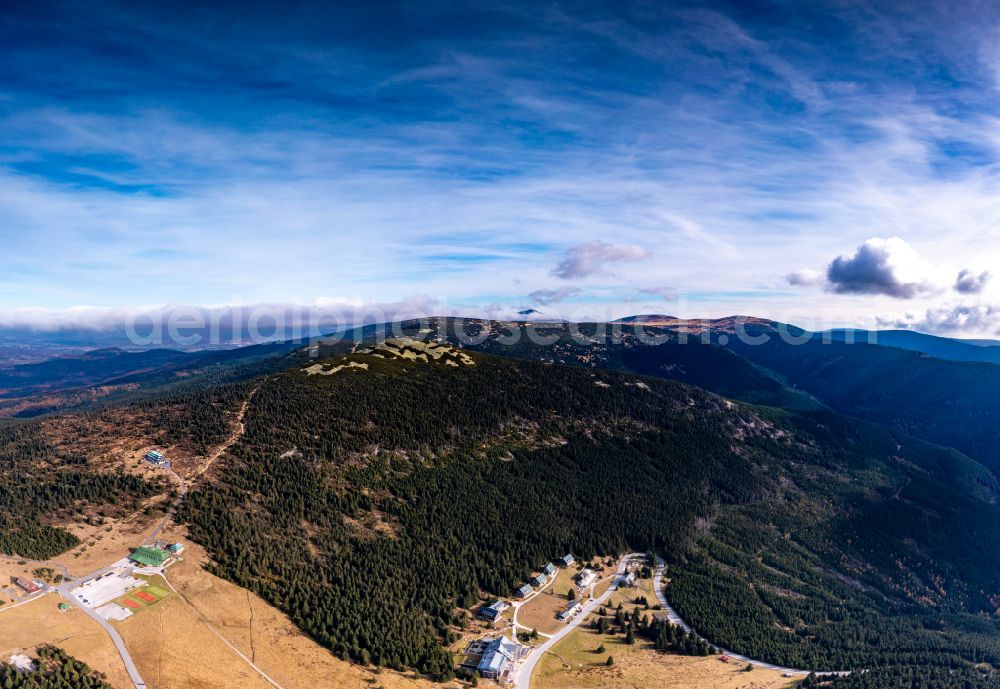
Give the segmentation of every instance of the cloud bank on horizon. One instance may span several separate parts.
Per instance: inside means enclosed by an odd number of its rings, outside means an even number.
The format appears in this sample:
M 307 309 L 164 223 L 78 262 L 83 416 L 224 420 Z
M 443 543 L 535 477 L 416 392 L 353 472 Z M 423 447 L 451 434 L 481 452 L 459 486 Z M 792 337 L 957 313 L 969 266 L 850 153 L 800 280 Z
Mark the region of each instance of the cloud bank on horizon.
M 643 311 L 697 317 L 748 313 L 813 327 L 894 325 L 958 334 L 995 335 L 1000 329 L 1000 285 L 989 278 L 1000 251 L 1000 6 L 980 4 L 871 2 L 761 3 L 630 2 L 380 3 L 370 6 L 115 2 L 42 2 L 8 8 L 0 30 L 0 325 L 102 324 L 141 304 L 430 304 L 444 313 L 499 315 L 539 310 L 572 318 L 611 318 Z

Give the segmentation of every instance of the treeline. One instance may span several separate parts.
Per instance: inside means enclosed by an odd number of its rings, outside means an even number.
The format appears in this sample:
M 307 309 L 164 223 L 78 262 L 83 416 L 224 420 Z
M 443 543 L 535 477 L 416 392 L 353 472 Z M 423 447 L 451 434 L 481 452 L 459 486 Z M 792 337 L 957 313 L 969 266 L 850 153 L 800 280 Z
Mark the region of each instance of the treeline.
M 0 685 L 5 689 L 113 689 L 107 681 L 104 674 L 94 671 L 86 664 L 74 658 L 58 647 L 46 645 L 38 648 L 36 666 L 33 671 L 22 671 L 7 663 L 0 663 Z
M 3 480 L 0 484 L 0 552 L 19 555 L 31 559 L 48 559 L 80 544 L 76 536 L 60 528 L 50 526 L 45 522 L 57 516 L 70 516 L 86 506 L 100 510 L 110 507 L 137 509 L 142 498 L 152 495 L 157 487 L 137 477 L 122 473 L 91 474 L 80 471 L 46 471 L 29 466 L 0 472 Z
M 868 669 L 853 673 L 849 676 L 836 678 L 818 677 L 814 675 L 807 677 L 800 686 L 800 689 L 818 689 L 823 686 L 832 689 L 997 689 L 1000 685 L 1000 679 L 992 669 L 971 667 L 948 668 L 921 666 L 888 666 Z

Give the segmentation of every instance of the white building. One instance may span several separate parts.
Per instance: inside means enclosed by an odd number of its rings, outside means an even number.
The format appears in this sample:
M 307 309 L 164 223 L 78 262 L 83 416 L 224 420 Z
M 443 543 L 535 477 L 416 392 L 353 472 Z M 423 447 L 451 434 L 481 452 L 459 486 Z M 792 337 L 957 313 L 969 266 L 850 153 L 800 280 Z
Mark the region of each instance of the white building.
M 490 641 L 486 644 L 482 658 L 477 668 L 480 676 L 486 679 L 501 680 L 509 676 L 515 662 L 523 657 L 525 649 L 516 642 L 505 637 L 499 637 Z
M 598 579 L 597 573 L 587 567 L 573 577 L 577 586 L 581 589 L 586 589 L 593 585 Z

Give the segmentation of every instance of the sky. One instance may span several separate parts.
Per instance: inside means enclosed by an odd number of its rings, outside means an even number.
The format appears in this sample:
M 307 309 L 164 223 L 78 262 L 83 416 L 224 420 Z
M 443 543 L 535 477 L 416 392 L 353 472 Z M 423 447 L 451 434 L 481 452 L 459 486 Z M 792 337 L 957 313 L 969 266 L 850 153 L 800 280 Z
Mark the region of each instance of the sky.
M 0 29 L 0 325 L 48 327 L 112 322 L 129 312 L 186 306 L 303 305 L 308 308 L 401 314 L 417 312 L 602 319 L 642 312 L 705 318 L 747 313 L 811 327 L 905 327 L 959 336 L 995 336 L 1000 330 L 1000 194 L 1000 5 L 988 2 L 583 2 L 255 3 L 48 2 L 6 3 Z

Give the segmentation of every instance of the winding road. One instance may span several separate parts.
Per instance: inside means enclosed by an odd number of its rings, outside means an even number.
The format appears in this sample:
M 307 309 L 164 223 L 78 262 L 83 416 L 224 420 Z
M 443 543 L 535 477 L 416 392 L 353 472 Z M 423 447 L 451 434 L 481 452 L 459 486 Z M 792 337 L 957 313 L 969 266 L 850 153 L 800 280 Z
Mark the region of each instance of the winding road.
M 795 668 L 789 668 L 757 660 L 720 648 L 708 640 L 703 638 L 684 621 L 669 604 L 665 596 L 665 589 L 663 583 L 663 576 L 665 569 L 665 563 L 662 558 L 657 558 L 657 565 L 654 575 L 653 586 L 658 601 L 666 613 L 670 622 L 681 627 L 687 632 L 693 634 L 697 637 L 718 648 L 719 652 L 733 660 L 750 664 L 758 668 L 773 670 L 786 674 L 800 676 L 805 676 L 814 671 Z M 817 676 L 847 676 L 850 671 L 815 671 Z
M 516 689 L 530 689 L 531 677 L 536 666 L 542 657 L 562 639 L 569 634 L 616 590 L 628 564 L 645 559 L 646 555 L 642 553 L 631 553 L 624 557 L 618 567 L 614 581 L 607 591 L 601 596 L 588 601 L 566 627 L 550 637 L 542 644 L 533 649 L 518 672 L 516 684 Z M 663 583 L 665 564 L 661 558 L 657 558 L 657 565 L 653 579 L 653 585 L 656 596 L 671 623 L 682 627 L 685 631 L 701 638 L 676 612 L 666 600 Z M 778 671 L 788 675 L 805 676 L 813 671 L 784 667 L 752 659 L 720 648 L 719 652 L 736 661 L 751 664 L 758 668 Z M 816 671 L 817 676 L 847 676 L 850 672 L 828 671 Z

